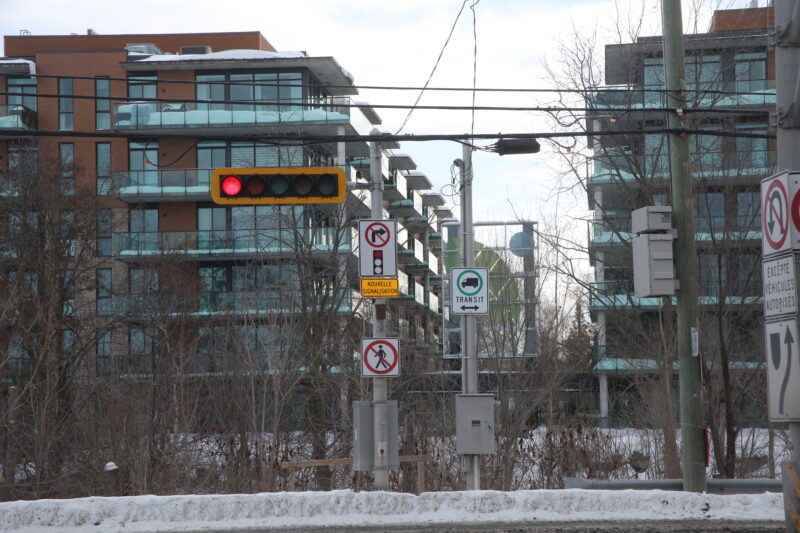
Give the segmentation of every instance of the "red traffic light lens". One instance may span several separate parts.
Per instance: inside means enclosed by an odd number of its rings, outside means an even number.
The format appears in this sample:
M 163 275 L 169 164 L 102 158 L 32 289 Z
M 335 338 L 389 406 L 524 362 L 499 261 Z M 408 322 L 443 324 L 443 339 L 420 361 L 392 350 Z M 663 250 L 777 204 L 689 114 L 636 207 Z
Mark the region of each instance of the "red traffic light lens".
M 226 176 L 222 181 L 221 186 L 222 190 L 226 195 L 230 196 L 234 196 L 240 193 L 242 189 L 242 183 L 239 177 L 235 176 Z

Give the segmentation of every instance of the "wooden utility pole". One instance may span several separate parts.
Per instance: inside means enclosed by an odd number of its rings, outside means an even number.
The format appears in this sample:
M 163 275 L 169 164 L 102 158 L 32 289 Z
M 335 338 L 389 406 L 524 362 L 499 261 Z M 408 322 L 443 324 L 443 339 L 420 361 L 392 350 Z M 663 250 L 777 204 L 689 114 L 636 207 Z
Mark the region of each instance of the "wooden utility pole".
M 687 135 L 679 132 L 686 127 L 682 123 L 687 104 L 681 7 L 680 0 L 662 0 L 663 53 L 666 87 L 667 127 L 674 132 L 669 134 L 669 144 L 673 215 L 674 224 L 677 234 L 674 244 L 674 263 L 679 286 L 677 294 L 677 348 L 679 360 L 680 418 L 682 453 L 683 487 L 685 491 L 702 492 L 706 491 L 705 431 L 703 411 L 704 407 L 701 386 L 701 366 L 697 326 L 698 305 L 694 215 L 693 182 L 689 166 L 690 160 L 689 140 Z

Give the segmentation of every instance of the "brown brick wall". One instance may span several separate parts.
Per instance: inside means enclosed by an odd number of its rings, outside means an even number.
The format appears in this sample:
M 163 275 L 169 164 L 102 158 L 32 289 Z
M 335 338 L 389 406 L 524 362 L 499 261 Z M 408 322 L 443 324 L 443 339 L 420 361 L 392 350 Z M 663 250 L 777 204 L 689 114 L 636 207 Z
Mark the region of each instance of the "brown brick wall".
M 196 222 L 196 203 L 161 203 L 159 207 L 159 231 L 195 231 L 197 227 Z
M 719 10 L 714 12 L 709 32 L 713 32 L 739 30 L 763 28 L 769 28 L 774 27 L 775 23 L 774 16 L 774 8 L 748 8 L 742 9 Z
M 4 36 L 5 55 L 9 57 L 32 57 L 41 51 L 54 50 L 66 51 L 87 50 L 122 50 L 126 44 L 137 43 L 153 43 L 165 52 L 178 53 L 181 46 L 209 45 L 214 52 L 232 49 L 252 49 L 274 51 L 276 50 L 258 31 L 248 32 L 177 34 L 134 34 L 112 35 L 46 36 Z

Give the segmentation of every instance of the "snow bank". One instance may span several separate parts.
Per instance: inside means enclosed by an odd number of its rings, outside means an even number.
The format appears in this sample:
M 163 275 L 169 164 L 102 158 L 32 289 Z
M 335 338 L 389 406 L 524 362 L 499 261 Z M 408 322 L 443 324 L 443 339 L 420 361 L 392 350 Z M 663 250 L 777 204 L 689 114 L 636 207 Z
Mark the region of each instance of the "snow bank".
M 783 496 L 775 493 L 724 496 L 664 491 L 615 491 L 577 490 L 438 492 L 415 495 L 399 493 L 340 491 L 327 492 L 269 493 L 250 495 L 215 495 L 149 496 L 27 501 L 0 503 L 0 531 L 75 533 L 88 530 L 97 532 L 118 531 L 122 528 L 127 532 L 200 530 L 211 528 L 224 532 L 248 528 L 280 529 L 290 527 L 340 526 L 375 526 L 458 523 L 475 525 L 500 522 L 628 520 L 711 520 L 784 521 Z

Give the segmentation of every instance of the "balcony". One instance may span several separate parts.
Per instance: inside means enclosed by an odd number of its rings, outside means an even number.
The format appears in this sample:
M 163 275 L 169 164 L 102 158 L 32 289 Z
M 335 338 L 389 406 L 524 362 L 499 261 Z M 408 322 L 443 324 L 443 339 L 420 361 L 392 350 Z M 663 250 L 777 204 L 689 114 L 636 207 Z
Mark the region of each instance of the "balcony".
M 425 296 L 426 291 L 420 283 L 413 281 L 409 281 L 408 276 L 401 274 L 398 278 L 400 297 L 394 300 L 401 305 L 418 305 L 423 308 L 427 307 Z
M 355 233 L 352 228 L 313 228 L 315 229 L 257 230 L 251 229 L 172 232 L 136 232 L 115 234 L 114 255 L 116 259 L 124 261 L 141 261 L 147 259 L 162 260 L 167 259 L 190 260 L 200 260 L 246 259 L 273 255 L 289 257 L 298 254 L 309 254 L 313 255 L 337 253 L 350 253 L 354 248 L 353 240 Z
M 201 293 L 198 297 L 197 311 L 190 313 L 195 316 L 212 316 L 217 315 L 228 316 L 232 314 L 244 316 L 261 316 L 275 314 L 306 313 L 302 308 L 298 291 L 290 288 L 279 289 L 271 290 L 216 292 L 209 291 Z M 359 299 L 359 294 L 351 289 L 339 289 L 335 295 L 331 293 L 318 296 L 318 302 L 326 301 L 326 310 L 333 311 L 342 314 L 352 313 Z
M 401 173 L 397 171 L 394 171 L 390 180 L 384 183 L 384 192 L 383 197 L 385 201 L 394 202 L 406 200 L 407 189 L 408 185 L 405 176 Z
M 10 131 L 25 130 L 33 130 L 37 129 L 37 116 L 36 112 L 22 105 L 13 105 L 8 104 L 4 105 L 0 105 L 0 136 L 6 136 Z
M 210 177 L 213 169 L 172 169 L 168 170 L 140 170 L 122 171 L 114 173 L 114 186 L 115 196 L 119 199 L 126 202 L 144 202 L 153 201 L 157 202 L 176 201 L 201 201 L 210 200 Z
M 344 127 L 344 135 L 368 135 L 373 126 L 361 109 L 351 103 L 350 98 L 333 98 L 325 102 L 307 102 L 285 105 L 249 103 L 139 102 L 122 103 L 113 105 L 114 130 L 122 131 L 134 131 L 138 133 L 156 135 L 166 130 L 197 130 L 203 128 L 217 128 L 239 133 L 261 133 L 272 130 L 302 129 L 303 133 L 332 135 L 339 134 L 339 127 Z
M 231 291 L 227 292 L 207 291 L 192 295 L 149 294 L 143 295 L 119 295 L 114 298 L 116 314 L 135 318 L 161 316 L 195 318 L 231 315 L 253 317 L 302 312 L 298 290 L 288 287 L 250 291 Z M 335 295 L 331 293 L 320 296 L 318 301 L 322 303 L 324 298 L 329 298 L 326 306 L 338 313 L 345 314 L 353 313 L 361 296 L 350 288 L 337 290 Z
M 589 241 L 590 245 L 609 245 L 616 246 L 623 245 L 631 239 L 631 215 L 630 211 L 605 211 L 604 213 L 596 212 L 597 218 L 590 221 L 589 228 Z

